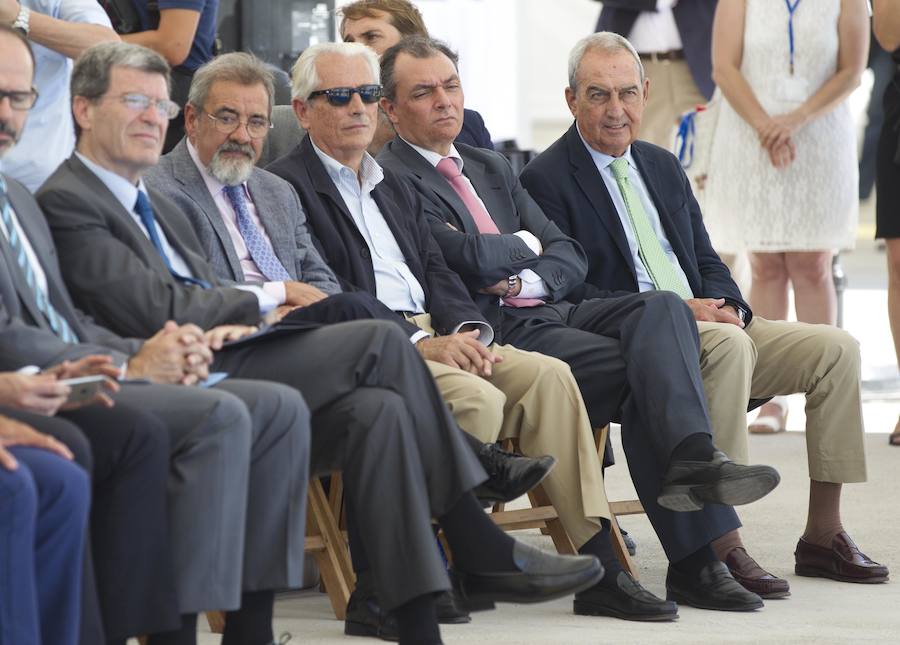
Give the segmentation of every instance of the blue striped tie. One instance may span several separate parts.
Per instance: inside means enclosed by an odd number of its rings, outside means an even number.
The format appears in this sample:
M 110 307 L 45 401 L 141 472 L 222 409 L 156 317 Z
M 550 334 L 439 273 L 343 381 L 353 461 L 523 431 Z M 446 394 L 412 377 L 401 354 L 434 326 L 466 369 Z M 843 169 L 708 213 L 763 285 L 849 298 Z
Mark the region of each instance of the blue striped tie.
M 32 264 L 29 259 L 13 219 L 12 212 L 7 196 L 7 186 L 4 178 L 0 175 L 0 216 L 8 233 L 8 241 L 12 254 L 15 258 L 28 286 L 31 290 L 39 311 L 43 314 L 52 330 L 66 343 L 78 343 L 78 338 L 64 317 L 59 314 L 37 282 Z

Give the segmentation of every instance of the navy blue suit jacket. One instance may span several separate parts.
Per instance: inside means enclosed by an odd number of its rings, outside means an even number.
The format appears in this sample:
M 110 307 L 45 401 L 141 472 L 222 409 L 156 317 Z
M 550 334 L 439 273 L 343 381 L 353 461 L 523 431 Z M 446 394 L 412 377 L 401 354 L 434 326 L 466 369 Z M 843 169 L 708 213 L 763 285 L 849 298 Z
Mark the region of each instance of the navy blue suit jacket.
M 300 197 L 314 241 L 324 260 L 336 274 L 345 290 L 362 290 L 376 296 L 375 276 L 367 243 L 359 231 L 338 190 L 315 151 L 307 134 L 292 152 L 269 165 L 267 169 L 291 183 Z M 407 265 L 424 290 L 426 298 L 426 311 L 432 315 L 432 325 L 438 334 L 448 334 L 460 323 L 468 321 L 487 322 L 473 301 L 459 276 L 447 267 L 440 249 L 432 236 L 420 197 L 395 174 L 385 168 L 385 176 L 372 193 L 404 256 Z M 403 321 L 410 334 L 419 329 Z
M 633 258 L 619 217 L 601 176 L 573 123 L 569 130 L 523 169 L 520 179 L 525 188 L 547 216 L 566 234 L 578 241 L 585 249 L 589 263 L 586 282 L 579 295 L 586 298 L 610 295 L 614 292 L 637 292 L 638 287 Z M 729 271 L 712 247 L 689 182 L 676 157 L 661 147 L 637 140 L 632 146 L 632 154 L 657 209 L 664 229 L 695 296 L 699 298 L 725 298 L 727 304 L 743 308 L 747 313 L 747 323 L 752 315 Z
M 713 21 L 717 0 L 680 0 L 673 10 L 674 16 L 682 42 L 686 60 L 699 90 L 708 100 L 712 96 L 715 86 L 712 77 L 711 52 L 711 38 Z M 597 31 L 612 31 L 628 38 L 641 11 L 656 11 L 656 0 L 603 0 L 603 7 L 597 25 Z
M 455 143 L 463 143 L 475 147 L 494 150 L 494 146 L 489 132 L 480 113 L 476 111 L 464 108 L 463 123 L 460 133 L 455 140 Z

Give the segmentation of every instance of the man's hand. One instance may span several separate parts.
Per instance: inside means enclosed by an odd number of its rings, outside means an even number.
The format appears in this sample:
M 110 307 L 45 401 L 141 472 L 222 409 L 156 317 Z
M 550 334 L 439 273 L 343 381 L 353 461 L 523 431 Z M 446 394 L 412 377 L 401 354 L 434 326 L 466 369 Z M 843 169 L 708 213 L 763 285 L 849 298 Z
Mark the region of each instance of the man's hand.
M 293 306 L 307 306 L 319 301 L 323 300 L 329 296 L 317 288 L 304 282 L 296 281 L 284 281 L 285 291 L 285 304 Z
M 521 291 L 522 281 L 516 276 L 514 288 L 507 294 L 509 283 L 508 279 L 504 279 L 493 285 L 483 288 L 478 291 L 480 293 L 501 297 L 516 297 Z
M 207 378 L 209 364 L 212 360 L 212 354 L 200 328 L 190 324 L 180 326 L 169 320 L 160 331 L 145 342 L 138 353 L 129 360 L 127 373 L 130 378 L 145 378 L 157 383 L 192 385 Z
M 716 299 L 708 298 L 692 298 L 685 301 L 692 311 L 696 321 L 718 322 L 734 324 L 740 327 L 744 327 L 744 323 L 739 318 L 734 308 L 730 306 L 726 306 L 723 298 Z
M 14 446 L 27 446 L 45 449 L 50 451 L 69 460 L 73 460 L 73 455 L 66 446 L 51 436 L 38 432 L 31 427 L 23 423 L 5 416 L 0 415 L 0 465 L 7 470 L 16 470 L 18 466 L 17 460 L 6 448 Z
M 0 0 L 0 23 L 10 25 L 15 21 L 20 10 L 20 4 L 14 0 Z
M 58 383 L 55 375 L 26 375 L 15 373 L 1 373 L 0 378 L 0 404 L 15 408 L 49 416 L 53 416 L 65 402 L 71 390 L 68 386 Z
M 117 382 L 120 372 L 119 368 L 112 363 L 111 357 L 103 355 L 90 355 L 73 362 L 67 361 L 43 371 L 42 373 L 54 375 L 58 380 L 99 375 L 106 376 L 107 380 L 102 383 L 106 392 L 99 391 L 90 399 L 74 403 L 65 403 L 60 409 L 72 410 L 96 404 L 106 407 L 113 407 L 114 402 L 107 393 L 116 393 L 120 389 Z
M 490 377 L 492 373 L 492 365 L 502 361 L 501 357 L 495 354 L 477 340 L 479 333 L 478 329 L 445 336 L 424 339 L 419 341 L 416 346 L 423 359 L 430 360 L 461 369 L 483 377 Z
M 243 337 L 256 332 L 260 329 L 256 326 L 238 325 L 221 325 L 205 332 L 204 336 L 207 343 L 211 350 L 216 351 L 220 350 L 225 342 L 237 340 Z

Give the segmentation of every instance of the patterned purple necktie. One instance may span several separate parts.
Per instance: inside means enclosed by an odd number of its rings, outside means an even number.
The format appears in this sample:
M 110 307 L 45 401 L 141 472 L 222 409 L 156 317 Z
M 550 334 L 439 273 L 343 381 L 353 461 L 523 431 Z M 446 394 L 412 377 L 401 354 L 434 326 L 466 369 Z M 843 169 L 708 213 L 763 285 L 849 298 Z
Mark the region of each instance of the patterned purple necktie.
M 291 281 L 291 277 L 275 254 L 271 246 L 253 222 L 244 195 L 243 185 L 227 186 L 223 189 L 237 216 L 238 229 L 244 240 L 250 255 L 260 271 L 268 280 L 278 282 Z

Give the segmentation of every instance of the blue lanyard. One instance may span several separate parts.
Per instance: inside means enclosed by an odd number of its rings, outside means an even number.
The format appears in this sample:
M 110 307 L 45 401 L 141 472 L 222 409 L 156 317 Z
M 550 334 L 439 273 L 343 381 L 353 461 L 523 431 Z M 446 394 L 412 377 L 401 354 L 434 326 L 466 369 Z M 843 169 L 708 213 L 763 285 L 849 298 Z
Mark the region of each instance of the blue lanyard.
M 794 14 L 801 0 L 796 0 L 792 3 L 788 0 L 784 0 L 789 13 L 788 28 L 790 64 L 790 72 L 792 76 L 794 73 L 795 43 L 794 37 L 793 20 Z

